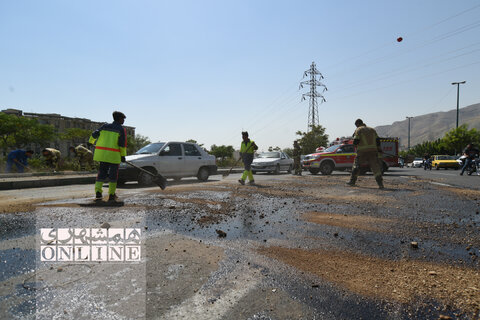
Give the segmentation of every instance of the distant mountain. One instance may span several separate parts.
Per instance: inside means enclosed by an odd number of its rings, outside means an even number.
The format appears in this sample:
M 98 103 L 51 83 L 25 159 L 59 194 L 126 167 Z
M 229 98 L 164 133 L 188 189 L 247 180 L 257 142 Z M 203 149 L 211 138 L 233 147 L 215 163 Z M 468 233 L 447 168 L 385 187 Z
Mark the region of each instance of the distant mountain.
M 445 112 L 432 113 L 415 117 L 410 120 L 410 143 L 411 147 L 422 142 L 435 140 L 444 136 L 445 132 L 455 128 L 456 122 L 456 109 Z M 399 137 L 401 146 L 406 148 L 408 144 L 408 119 L 395 122 L 390 125 L 379 126 L 375 128 L 379 136 L 384 137 Z M 480 103 L 459 109 L 459 125 L 467 124 L 470 130 L 472 128 L 480 129 Z

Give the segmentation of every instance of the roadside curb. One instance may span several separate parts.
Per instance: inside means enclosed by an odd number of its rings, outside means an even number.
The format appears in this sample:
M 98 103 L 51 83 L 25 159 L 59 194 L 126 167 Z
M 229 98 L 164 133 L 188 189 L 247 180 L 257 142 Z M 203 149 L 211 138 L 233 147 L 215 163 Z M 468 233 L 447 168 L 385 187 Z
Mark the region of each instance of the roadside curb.
M 96 175 L 91 174 L 91 175 L 74 176 L 66 177 L 59 177 L 57 176 L 53 178 L 48 177 L 43 177 L 43 179 L 39 177 L 36 178 L 30 177 L 30 179 L 21 178 L 15 179 L 1 179 L 6 181 L 0 181 L 0 190 L 22 189 L 25 188 L 34 188 L 45 187 L 60 186 L 76 184 L 93 184 L 95 181 Z
M 68 173 L 62 173 L 49 174 L 38 174 L 34 175 L 30 174 L 26 176 L 24 175 L 4 175 L 0 176 L 0 190 L 6 190 L 30 188 L 52 187 L 79 184 L 92 184 L 95 182 L 96 174 L 90 173 L 80 172 L 73 175 Z M 231 174 L 242 173 L 244 169 L 240 168 L 234 168 L 231 172 Z M 217 174 L 221 175 L 230 171 L 230 169 L 218 169 Z

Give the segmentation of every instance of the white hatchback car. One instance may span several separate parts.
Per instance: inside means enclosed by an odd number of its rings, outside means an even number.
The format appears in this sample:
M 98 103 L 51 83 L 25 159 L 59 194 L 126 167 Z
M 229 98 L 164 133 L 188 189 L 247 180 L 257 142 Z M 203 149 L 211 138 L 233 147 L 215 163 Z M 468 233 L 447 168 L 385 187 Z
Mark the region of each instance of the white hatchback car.
M 133 155 L 127 156 L 126 160 L 136 165 L 153 173 L 159 173 L 166 178 L 172 178 L 175 180 L 179 180 L 184 177 L 196 177 L 202 181 L 207 181 L 210 175 L 216 174 L 217 168 L 214 156 L 207 153 L 195 143 L 181 142 L 159 142 L 152 143 L 140 149 Z M 119 176 L 118 180 L 120 184 L 130 181 L 137 181 L 141 185 L 151 185 L 153 181 L 151 176 L 125 163 L 121 163 L 119 169 Z
M 276 174 L 280 173 L 280 171 L 287 171 L 288 173 L 292 172 L 294 160 L 289 157 L 286 153 L 279 151 L 274 151 L 272 152 L 263 152 L 259 154 L 253 161 L 251 168 L 253 173 L 260 172 L 272 172 Z

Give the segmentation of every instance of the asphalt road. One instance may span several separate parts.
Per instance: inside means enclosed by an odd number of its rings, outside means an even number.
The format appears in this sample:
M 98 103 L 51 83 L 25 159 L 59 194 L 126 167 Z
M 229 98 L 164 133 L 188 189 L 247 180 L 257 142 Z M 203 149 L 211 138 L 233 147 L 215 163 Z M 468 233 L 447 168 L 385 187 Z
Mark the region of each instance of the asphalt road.
M 237 181 L 240 175 L 215 176 L 205 184 L 191 178 L 173 183 L 163 192 L 158 187 L 142 188 L 130 183 L 117 191 L 124 205 L 111 207 L 93 203 L 93 186 L 83 185 L 0 191 L 0 319 L 357 319 L 446 319 L 478 319 L 480 307 L 479 268 L 480 228 L 478 176 L 458 176 L 458 171 L 427 171 L 410 168 L 394 168 L 385 175 L 385 190 L 378 190 L 372 175 L 360 176 L 356 187 L 347 187 L 348 172 L 336 172 L 330 176 L 307 174 L 303 176 L 255 174 L 256 186 L 241 186 Z M 85 229 L 96 243 L 96 249 L 88 252 L 91 260 L 98 248 L 117 248 L 120 255 L 111 250 L 107 258 L 120 261 L 41 261 L 41 253 L 53 247 L 57 256 L 62 248 L 68 251 L 69 243 L 51 238 L 54 233 L 41 235 L 41 229 Z M 126 244 L 118 250 L 119 238 L 101 239 L 97 233 L 106 229 L 109 236 L 134 229 L 140 234 L 139 243 L 123 235 Z M 127 261 L 127 249 L 131 253 L 135 246 L 140 248 L 140 261 Z M 75 244 L 93 248 L 91 243 Z M 106 246 L 100 241 L 114 241 Z

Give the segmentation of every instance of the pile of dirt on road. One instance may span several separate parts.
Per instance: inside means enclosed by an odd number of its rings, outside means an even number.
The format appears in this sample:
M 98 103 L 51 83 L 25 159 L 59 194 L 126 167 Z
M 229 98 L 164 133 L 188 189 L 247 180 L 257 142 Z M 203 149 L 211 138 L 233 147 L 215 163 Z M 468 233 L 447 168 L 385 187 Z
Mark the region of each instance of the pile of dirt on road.
M 31 212 L 35 210 L 35 201 L 27 202 L 29 201 L 23 201 L 19 203 L 16 199 L 10 200 L 6 200 L 2 199 L 4 200 L 0 200 L 0 213 L 5 213 L 26 212 Z
M 384 227 L 392 224 L 396 222 L 396 221 L 392 219 L 380 218 L 364 215 L 348 215 L 336 214 L 321 212 L 308 212 L 304 214 L 303 213 L 302 218 L 307 221 L 318 224 L 338 227 L 356 229 L 360 230 L 380 232 L 384 232 L 389 231 Z
M 259 249 L 260 253 L 283 262 L 301 270 L 309 272 L 350 291 L 364 296 L 396 301 L 403 303 L 411 303 L 417 300 L 426 301 L 436 300 L 448 307 L 460 310 L 470 315 L 476 314 L 480 308 L 480 271 L 476 269 L 412 260 L 401 260 L 395 261 L 366 256 L 350 252 L 294 249 L 279 247 L 264 247 Z
M 468 189 L 453 187 L 443 187 L 439 188 L 442 189 L 448 192 L 453 193 L 463 198 L 470 199 L 468 200 L 480 201 L 480 190 L 476 190 Z

